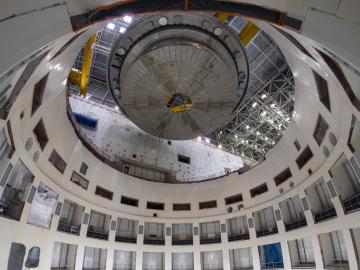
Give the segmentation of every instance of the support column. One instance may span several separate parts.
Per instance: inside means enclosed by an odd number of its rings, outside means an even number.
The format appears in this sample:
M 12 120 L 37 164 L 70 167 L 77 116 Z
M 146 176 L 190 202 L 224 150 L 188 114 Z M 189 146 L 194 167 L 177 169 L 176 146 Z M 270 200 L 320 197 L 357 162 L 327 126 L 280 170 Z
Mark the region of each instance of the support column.
M 78 244 L 76 256 L 75 269 L 76 270 L 82 270 L 84 257 L 85 245 L 83 244 Z
M 283 257 L 284 269 L 291 269 L 291 261 L 290 254 L 287 241 L 282 241 L 280 242 L 281 246 L 282 254 Z
M 322 270 L 323 269 L 324 269 L 323 265 L 323 261 L 322 257 L 320 244 L 318 238 L 316 234 L 312 235 L 311 234 L 311 238 L 314 254 L 315 263 L 316 269 Z
M 357 259 L 353 242 L 350 230 L 347 229 L 342 231 L 346 248 L 347 253 L 348 257 L 349 267 L 350 270 L 358 270 L 358 266 Z
M 106 270 L 112 270 L 113 268 L 113 263 L 114 249 L 107 249 L 106 265 Z

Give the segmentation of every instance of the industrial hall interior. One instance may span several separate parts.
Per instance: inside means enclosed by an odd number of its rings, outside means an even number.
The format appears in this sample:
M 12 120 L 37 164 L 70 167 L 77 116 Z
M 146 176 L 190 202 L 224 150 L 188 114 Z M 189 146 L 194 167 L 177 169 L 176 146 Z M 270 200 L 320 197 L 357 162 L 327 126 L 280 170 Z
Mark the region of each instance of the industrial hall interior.
M 326 270 L 360 270 L 360 0 L 0 0 L 0 110 L 0 270 Z

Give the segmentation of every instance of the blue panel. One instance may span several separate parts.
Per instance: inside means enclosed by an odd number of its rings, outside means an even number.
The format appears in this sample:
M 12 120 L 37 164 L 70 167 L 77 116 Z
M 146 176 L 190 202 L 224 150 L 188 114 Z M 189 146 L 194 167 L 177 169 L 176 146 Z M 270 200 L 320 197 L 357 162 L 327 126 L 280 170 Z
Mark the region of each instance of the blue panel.
M 283 259 L 282 254 L 281 247 L 280 243 L 273 243 L 275 244 L 264 245 L 263 248 L 264 252 L 265 264 L 266 268 L 271 267 L 282 267 L 283 265 Z
M 77 113 L 74 112 L 74 116 L 77 121 L 77 122 L 89 127 L 94 128 L 97 126 L 98 120 L 90 117 L 83 114 Z

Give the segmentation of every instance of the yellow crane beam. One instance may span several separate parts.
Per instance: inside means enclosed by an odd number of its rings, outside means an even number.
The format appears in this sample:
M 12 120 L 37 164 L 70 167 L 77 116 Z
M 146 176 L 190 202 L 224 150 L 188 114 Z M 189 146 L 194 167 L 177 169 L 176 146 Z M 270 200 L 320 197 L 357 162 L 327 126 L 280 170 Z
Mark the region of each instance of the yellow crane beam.
M 88 81 L 90 70 L 93 52 L 93 45 L 95 42 L 96 38 L 96 34 L 93 34 L 86 43 L 84 53 L 84 57 L 83 64 L 81 72 L 80 89 L 80 95 L 84 97 L 86 96 L 87 89 L 88 85 Z

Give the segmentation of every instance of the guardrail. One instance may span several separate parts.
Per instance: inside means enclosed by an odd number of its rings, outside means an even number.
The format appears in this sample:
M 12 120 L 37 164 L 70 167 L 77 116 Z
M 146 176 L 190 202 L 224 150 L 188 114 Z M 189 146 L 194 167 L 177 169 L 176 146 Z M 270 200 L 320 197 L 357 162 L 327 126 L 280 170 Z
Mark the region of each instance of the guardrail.
M 313 214 L 315 224 L 316 223 L 317 223 L 331 219 L 337 216 L 336 211 L 334 207 L 333 207 L 326 209 Z
M 360 194 L 357 194 L 345 200 L 343 200 L 343 204 L 345 212 L 346 213 L 348 213 L 359 210 L 360 208 Z
M 284 222 L 285 227 L 286 231 L 289 231 L 297 229 L 303 227 L 307 226 L 307 222 L 305 218 L 292 222 L 286 223 Z

